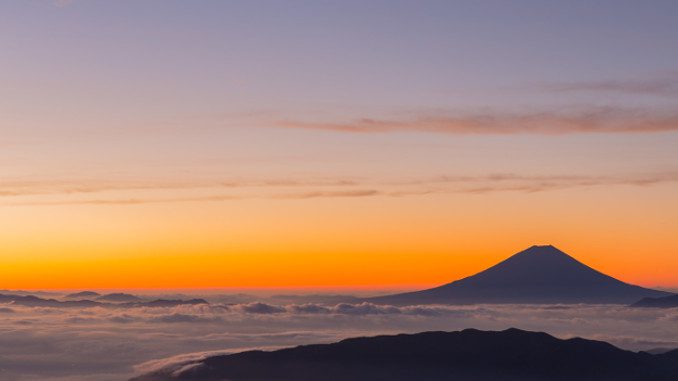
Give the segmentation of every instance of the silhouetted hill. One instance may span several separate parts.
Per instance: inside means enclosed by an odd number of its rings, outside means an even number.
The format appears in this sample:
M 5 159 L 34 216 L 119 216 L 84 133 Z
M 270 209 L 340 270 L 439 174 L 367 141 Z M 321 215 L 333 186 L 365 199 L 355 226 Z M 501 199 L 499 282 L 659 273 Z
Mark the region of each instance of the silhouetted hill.
M 180 305 L 208 304 L 208 302 L 202 299 L 178 300 L 169 300 L 159 299 L 150 301 L 146 301 L 123 303 L 114 303 L 86 300 L 65 300 L 47 299 L 29 295 L 0 294 L 0 304 L 10 304 L 28 307 L 55 307 L 59 308 L 68 307 L 80 308 L 95 307 L 121 308 L 140 307 L 172 307 Z
M 141 301 L 142 299 L 136 296 L 131 294 L 121 293 L 113 293 L 109 294 L 106 294 L 98 297 L 97 300 L 99 301 L 116 303 L 135 302 Z
M 644 298 L 630 306 L 634 307 L 642 307 L 665 308 L 669 308 L 678 307 L 678 295 L 673 294 L 668 296 L 655 298 L 649 297 Z
M 665 381 L 678 379 L 678 351 L 657 355 L 625 351 L 604 342 L 581 339 L 560 340 L 547 334 L 511 329 L 499 332 L 491 332 L 469 329 L 458 332 L 429 332 L 410 335 L 383 336 L 349 339 L 333 344 L 309 345 L 269 352 L 253 351 L 217 356 L 178 365 L 132 379 L 135 381 L 214 381 L 218 380 L 241 381 L 414 381 L 547 381 L 575 380 L 580 381 Z
M 66 301 L 62 301 L 54 299 L 46 299 L 31 295 L 22 295 L 0 294 L 0 303 L 11 303 L 15 305 L 31 307 L 93 307 L 103 305 L 100 303 L 88 300 Z
M 140 306 L 147 307 L 174 307 L 180 305 L 208 304 L 207 300 L 201 299 L 179 300 L 156 299 L 158 300 L 154 300 L 146 302 L 142 302 L 124 303 L 119 306 L 126 307 L 136 307 Z
M 101 296 L 99 293 L 91 291 L 81 291 L 83 292 L 78 292 L 69 294 L 65 296 L 64 297 L 64 298 L 69 299 L 92 299 Z
M 332 294 L 312 294 L 294 295 L 289 294 L 285 295 L 274 295 L 268 298 L 271 302 L 282 304 L 311 303 L 318 303 L 332 305 L 342 303 L 359 303 L 363 301 L 362 298 L 350 295 Z
M 676 348 L 670 348 L 658 347 L 660 348 L 655 348 L 643 351 L 644 352 L 655 355 L 668 353 L 669 352 L 677 350 Z
M 24 290 L 13 290 L 1 289 L 0 294 L 6 294 L 26 296 L 35 296 L 45 298 L 58 297 L 62 295 L 62 293 L 56 292 L 46 291 L 32 290 L 28 291 Z
M 628 304 L 645 297 L 660 297 L 670 295 L 669 293 L 628 284 L 594 270 L 554 247 L 550 246 L 533 246 L 516 254 L 494 266 L 477 274 L 436 288 L 419 291 L 372 298 L 367 300 L 376 303 L 400 305 L 409 304 L 435 304 L 512 303 L 577 303 Z

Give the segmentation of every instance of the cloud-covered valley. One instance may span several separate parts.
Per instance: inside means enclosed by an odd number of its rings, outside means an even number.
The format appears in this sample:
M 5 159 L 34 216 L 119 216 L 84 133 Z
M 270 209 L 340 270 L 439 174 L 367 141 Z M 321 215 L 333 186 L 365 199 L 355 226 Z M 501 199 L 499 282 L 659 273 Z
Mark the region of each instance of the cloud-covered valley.
M 354 336 L 433 330 L 456 330 L 465 328 L 500 329 L 511 327 L 548 332 L 561 337 L 579 336 L 609 341 L 621 347 L 636 350 L 678 347 L 678 309 L 644 309 L 621 306 L 581 305 L 487 305 L 452 306 L 433 305 L 400 307 L 357 302 L 318 302 L 319 297 L 295 297 L 293 303 L 282 303 L 270 298 L 254 301 L 241 296 L 213 296 L 211 304 L 191 304 L 155 307 L 151 304 L 127 305 L 116 307 L 47 307 L 25 306 L 10 303 L 0 304 L 0 380 L 99 381 L 124 380 L 134 375 L 170 364 L 179 368 L 188 360 L 214 353 L 230 352 L 252 348 L 273 348 L 307 343 L 328 342 Z M 246 299 L 240 303 L 219 302 Z

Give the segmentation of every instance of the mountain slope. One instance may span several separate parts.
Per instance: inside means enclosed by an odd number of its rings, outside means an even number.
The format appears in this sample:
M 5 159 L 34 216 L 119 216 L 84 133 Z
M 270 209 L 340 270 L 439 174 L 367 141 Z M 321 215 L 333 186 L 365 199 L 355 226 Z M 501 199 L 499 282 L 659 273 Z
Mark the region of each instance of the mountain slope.
M 64 296 L 64 298 L 69 299 L 76 299 L 80 300 L 85 299 L 92 299 L 101 296 L 99 293 L 91 291 L 82 291 L 80 292 L 72 293 Z
M 663 308 L 673 308 L 678 307 L 678 295 L 674 294 L 668 296 L 655 298 L 651 297 L 646 297 L 635 303 L 630 306 L 634 307 L 640 307 Z
M 133 381 L 214 381 L 218 380 L 241 381 L 347 381 L 414 381 L 487 381 L 491 380 L 510 381 L 573 380 L 658 381 L 678 379 L 678 351 L 657 355 L 625 351 L 603 342 L 580 339 L 561 340 L 544 333 L 531 332 L 514 329 L 498 332 L 488 332 L 469 329 L 457 332 L 427 332 L 417 334 L 348 339 L 334 344 L 300 346 L 271 352 L 255 351 L 210 357 L 192 362 L 179 364 L 133 379 Z
M 123 293 L 112 293 L 108 294 L 102 295 L 96 298 L 97 301 L 115 303 L 139 302 L 143 299 L 135 295 Z
M 597 303 L 608 304 L 613 303 L 628 304 L 645 297 L 659 297 L 669 295 L 668 293 L 628 284 L 594 270 L 554 247 L 549 246 L 533 246 L 478 274 L 432 289 L 373 298 L 368 301 L 386 304 L 430 304 L 434 303 L 451 304 L 478 303 Z

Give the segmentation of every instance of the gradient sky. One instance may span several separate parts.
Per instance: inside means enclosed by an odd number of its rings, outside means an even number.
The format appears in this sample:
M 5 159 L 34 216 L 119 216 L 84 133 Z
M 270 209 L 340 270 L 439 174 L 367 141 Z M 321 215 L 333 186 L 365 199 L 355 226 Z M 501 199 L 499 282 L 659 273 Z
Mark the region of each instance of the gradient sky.
M 0 2 L 0 288 L 416 287 L 447 282 L 478 271 L 532 244 L 553 244 L 586 263 L 623 280 L 649 286 L 678 287 L 678 22 L 678 1 L 152 1 L 33 1 Z

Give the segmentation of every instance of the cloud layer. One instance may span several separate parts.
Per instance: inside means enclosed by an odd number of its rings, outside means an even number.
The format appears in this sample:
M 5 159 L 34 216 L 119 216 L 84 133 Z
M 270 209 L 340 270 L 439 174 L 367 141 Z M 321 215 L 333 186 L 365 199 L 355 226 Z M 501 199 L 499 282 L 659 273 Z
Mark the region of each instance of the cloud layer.
M 482 329 L 501 329 L 512 327 L 549 332 L 562 337 L 581 336 L 609 341 L 624 348 L 635 349 L 667 348 L 678 347 L 678 309 L 635 309 L 622 306 L 508 305 L 445 306 L 431 305 L 401 307 L 363 303 L 319 303 L 316 295 L 307 301 L 300 297 L 296 303 L 280 304 L 269 301 L 250 301 L 243 303 L 219 303 L 165 307 L 141 306 L 115 309 L 98 307 L 84 308 L 28 307 L 7 304 L 0 306 L 0 379 L 62 381 L 105 381 L 120 380 L 138 373 L 169 365 L 181 367 L 190 359 L 214 353 L 232 352 L 250 348 L 274 348 L 305 343 L 328 342 L 354 336 L 433 330 L 455 330 L 472 327 Z M 215 296 L 214 300 L 236 300 L 240 297 Z

